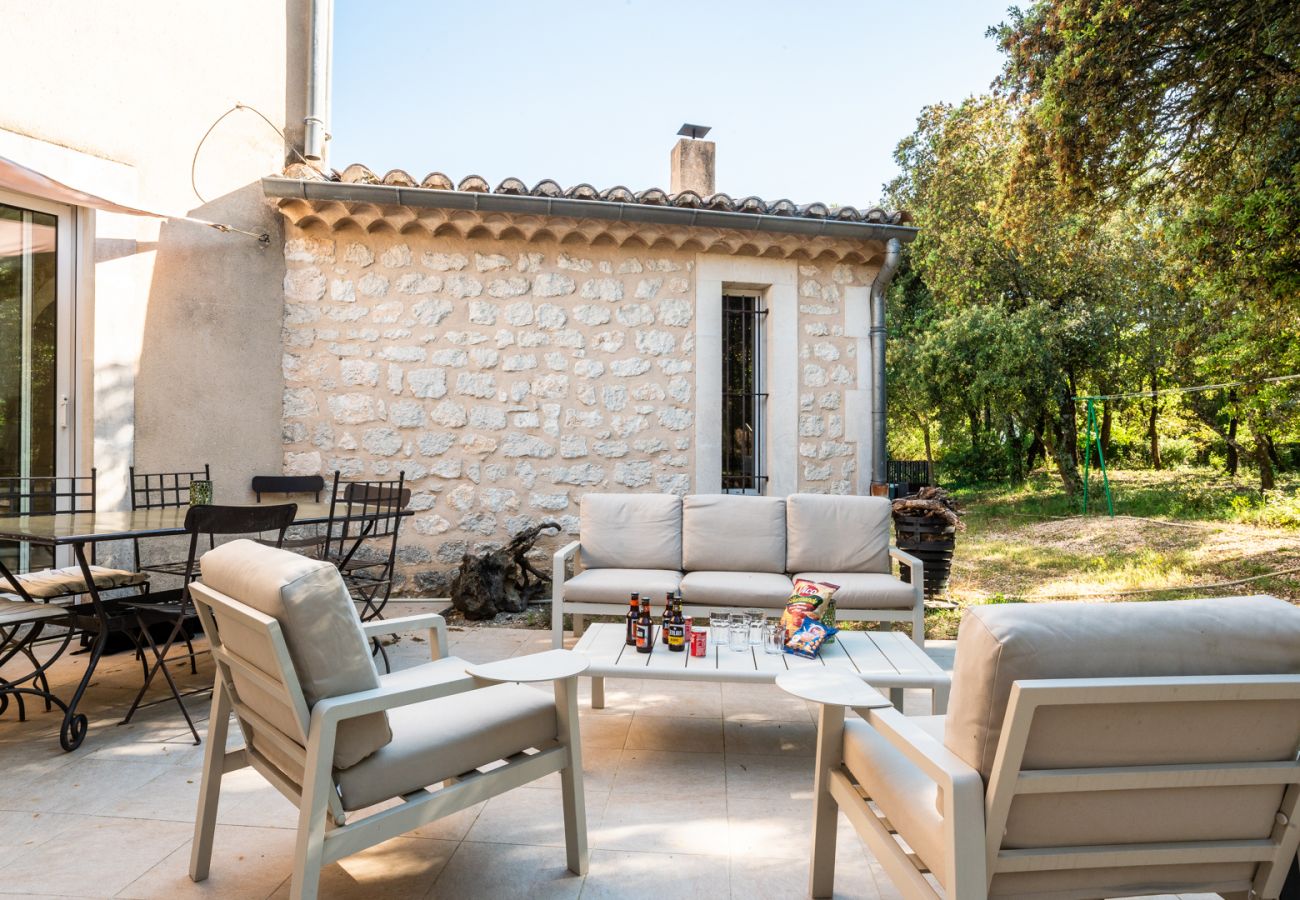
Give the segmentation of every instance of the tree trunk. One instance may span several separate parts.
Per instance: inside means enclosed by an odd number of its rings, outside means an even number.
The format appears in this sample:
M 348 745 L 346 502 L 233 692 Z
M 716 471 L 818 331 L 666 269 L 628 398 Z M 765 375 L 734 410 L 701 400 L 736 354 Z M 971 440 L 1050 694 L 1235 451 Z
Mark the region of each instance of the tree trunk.
M 1266 491 L 1274 489 L 1275 485 L 1274 471 L 1267 445 L 1267 439 L 1265 435 L 1257 433 L 1255 439 L 1255 457 L 1259 470 L 1261 491 Z
M 932 439 L 929 419 L 925 419 L 922 423 L 922 428 L 927 466 L 927 485 L 931 485 L 935 484 L 934 475 L 934 462 L 932 448 Z
M 1151 373 L 1151 388 L 1152 392 L 1148 428 L 1148 434 L 1152 466 L 1157 471 L 1162 469 L 1162 463 L 1160 453 L 1158 426 L 1158 374 L 1154 369 Z
M 1281 472 L 1285 468 L 1277 451 L 1271 435 L 1265 434 L 1263 438 L 1269 457 L 1276 471 Z
M 1033 437 L 1028 449 L 1026 457 L 1025 469 L 1027 473 L 1031 473 L 1037 460 L 1041 457 L 1046 461 L 1046 450 L 1043 439 L 1045 426 L 1044 417 L 1040 416 L 1033 430 Z
M 1100 427 L 1100 437 L 1101 447 L 1105 457 L 1109 458 L 1111 454 L 1112 411 L 1110 403 L 1103 403 L 1102 417 Z
M 1236 441 L 1238 426 L 1238 418 L 1234 415 L 1230 420 L 1227 435 L 1226 470 L 1228 475 L 1235 478 L 1238 474 L 1239 462 L 1239 455 Z
M 1063 485 L 1068 494 L 1072 496 L 1082 492 L 1082 481 L 1078 470 L 1077 443 L 1077 426 L 1075 405 L 1072 392 L 1068 383 L 1062 382 L 1058 389 L 1058 416 L 1053 428 L 1055 435 L 1055 455 Z
M 1011 416 L 1007 416 L 1005 425 L 1007 436 L 1006 445 L 1008 457 L 1012 467 L 1011 473 L 1014 483 L 1022 483 L 1025 478 L 1025 471 L 1022 466 L 1024 456 L 1022 445 L 1023 436 Z
M 973 449 L 978 447 L 980 442 L 980 422 L 978 408 L 967 407 L 967 412 L 970 431 L 971 445 Z

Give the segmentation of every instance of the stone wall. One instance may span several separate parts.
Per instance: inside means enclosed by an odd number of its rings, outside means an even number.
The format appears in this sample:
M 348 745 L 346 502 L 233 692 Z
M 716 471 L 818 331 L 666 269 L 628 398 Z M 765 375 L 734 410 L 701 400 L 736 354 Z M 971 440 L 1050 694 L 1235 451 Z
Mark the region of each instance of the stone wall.
M 415 514 L 404 529 L 399 553 L 408 591 L 445 596 L 452 572 L 467 549 L 500 542 L 536 522 L 554 518 L 570 536 L 577 533 L 579 501 L 585 491 L 645 490 L 684 493 L 693 491 L 695 423 L 695 252 L 686 251 L 406 233 L 335 231 L 318 223 L 288 227 L 286 246 L 283 439 L 287 474 L 341 472 L 346 478 L 407 477 Z M 856 447 L 845 435 L 846 393 L 856 387 L 856 341 L 845 333 L 846 292 L 869 283 L 873 267 L 791 262 L 799 270 L 799 489 L 854 492 Z
M 552 518 L 576 535 L 579 494 L 590 489 L 647 489 L 685 493 L 691 484 L 693 316 L 691 254 L 611 255 L 524 243 L 435 240 L 422 235 L 337 236 L 299 229 L 286 242 L 283 433 L 286 473 L 340 472 L 348 478 L 407 476 L 416 513 L 406 530 L 400 557 L 421 591 L 445 591 L 447 572 L 467 549 L 486 541 L 501 541 L 537 521 Z

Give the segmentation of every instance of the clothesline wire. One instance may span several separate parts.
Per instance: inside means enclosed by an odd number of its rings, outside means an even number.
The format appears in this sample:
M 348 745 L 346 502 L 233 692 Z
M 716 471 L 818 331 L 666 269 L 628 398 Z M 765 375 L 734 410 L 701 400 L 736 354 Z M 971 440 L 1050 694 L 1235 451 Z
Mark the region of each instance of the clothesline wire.
M 1074 397 L 1074 401 L 1108 401 L 1113 400 L 1150 398 L 1154 396 L 1200 392 L 1230 388 L 1255 384 L 1267 384 L 1280 383 L 1300 379 L 1300 373 L 1256 379 L 1242 380 L 1186 387 L 1163 388 L 1153 391 L 1138 391 L 1104 395 L 1082 395 Z

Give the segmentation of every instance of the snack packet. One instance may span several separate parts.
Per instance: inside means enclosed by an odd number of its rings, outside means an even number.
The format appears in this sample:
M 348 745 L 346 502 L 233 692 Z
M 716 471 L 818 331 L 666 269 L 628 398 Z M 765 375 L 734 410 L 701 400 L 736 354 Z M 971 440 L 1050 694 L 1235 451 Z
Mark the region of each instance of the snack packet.
M 831 598 L 839 586 L 828 582 L 816 582 L 804 579 L 795 579 L 793 595 L 788 599 L 780 622 L 785 630 L 787 640 L 795 633 L 806 617 L 824 618 L 822 608 Z
M 810 659 L 816 658 L 823 643 L 836 633 L 837 629 L 813 618 L 809 617 L 804 619 L 800 626 L 788 640 L 786 646 L 786 653 Z

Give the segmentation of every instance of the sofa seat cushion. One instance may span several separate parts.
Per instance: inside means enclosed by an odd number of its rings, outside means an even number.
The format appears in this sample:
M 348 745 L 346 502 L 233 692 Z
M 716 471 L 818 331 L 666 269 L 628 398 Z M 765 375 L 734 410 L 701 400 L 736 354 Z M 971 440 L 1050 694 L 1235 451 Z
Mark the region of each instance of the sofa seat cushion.
M 555 744 L 558 727 L 552 693 L 519 684 L 500 684 L 389 710 L 393 738 L 390 743 L 358 764 L 335 773 L 345 811 L 358 810 L 452 778 L 530 748 L 545 749 Z M 418 670 L 400 678 L 401 683 L 415 683 L 420 677 Z
M 15 576 L 30 597 L 46 600 L 89 593 L 81 568 L 74 566 L 42 570 Z M 89 566 L 95 589 L 104 590 L 143 585 L 149 581 L 149 574 L 95 566 Z
M 785 501 L 781 498 L 717 494 L 688 495 L 683 501 L 682 522 L 683 569 L 687 571 L 719 571 L 785 573 L 786 569 Z
M 947 854 L 942 817 L 937 809 L 938 785 L 866 722 L 851 717 L 845 721 L 843 744 L 845 766 L 912 848 L 936 873 L 945 871 Z
M 833 596 L 836 606 L 839 610 L 911 609 L 916 601 L 916 595 L 912 585 L 903 582 L 890 574 L 845 572 L 837 573 L 816 571 L 797 573 L 794 578 L 827 582 L 840 585 Z
M 888 573 L 890 569 L 889 548 L 892 507 L 888 499 L 877 497 L 825 495 L 819 494 L 791 494 L 786 500 L 788 571 L 861 572 Z
M 682 573 L 673 570 L 605 568 L 584 570 L 563 584 L 563 598 L 565 602 L 599 603 L 608 604 L 619 603 L 626 604 L 632 591 L 657 602 L 667 594 L 677 592 L 682 579 Z
M 279 621 L 291 659 L 309 709 L 322 699 L 374 689 L 381 685 L 371 657 L 371 647 L 362 630 L 357 610 L 335 565 L 240 538 L 209 551 L 200 558 L 202 584 Z M 339 769 L 351 767 L 389 742 L 391 738 L 387 715 L 380 712 L 345 720 L 339 724 L 333 763 Z
M 580 509 L 580 534 L 582 561 L 585 567 L 595 569 L 618 568 L 680 570 L 682 566 L 682 506 L 680 497 L 670 494 L 606 494 L 590 493 L 583 496 Z
M 753 607 L 771 610 L 783 609 L 793 590 L 793 585 L 789 577 L 783 574 L 764 572 L 710 571 L 690 571 L 682 579 L 680 587 L 684 604 L 695 606 Z

